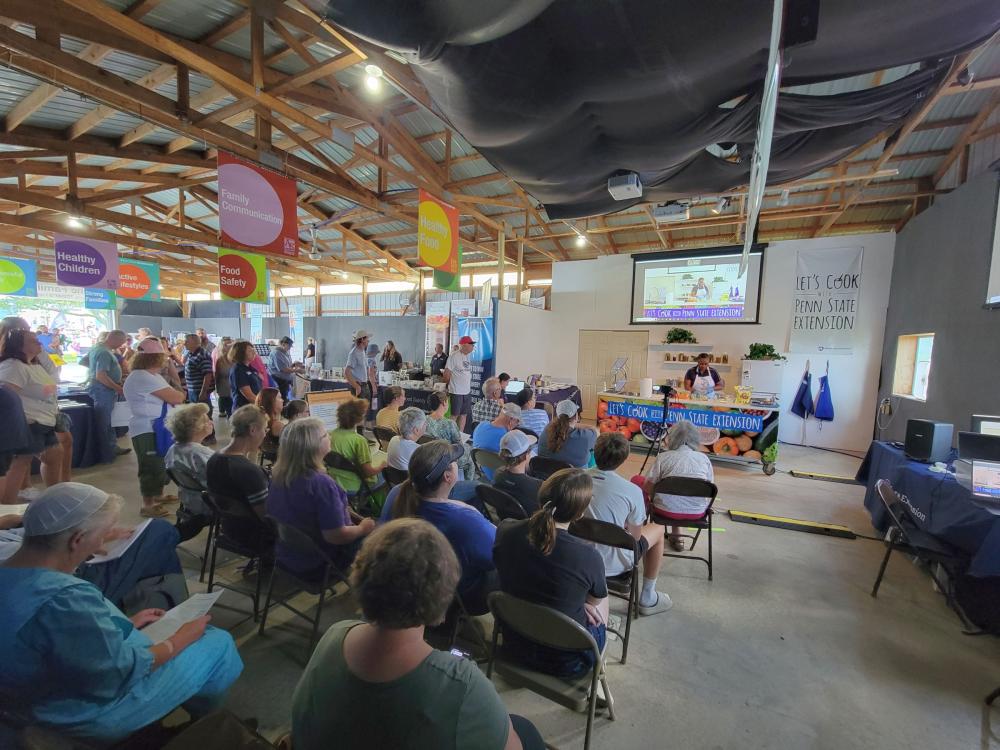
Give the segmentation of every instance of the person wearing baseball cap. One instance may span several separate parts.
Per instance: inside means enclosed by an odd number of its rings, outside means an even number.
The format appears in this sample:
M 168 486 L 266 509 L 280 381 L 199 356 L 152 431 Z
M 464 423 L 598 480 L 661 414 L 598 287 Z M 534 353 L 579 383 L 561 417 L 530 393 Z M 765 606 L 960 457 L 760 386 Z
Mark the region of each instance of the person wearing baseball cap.
M 451 400 L 451 414 L 455 419 L 460 431 L 464 431 L 467 418 L 471 416 L 472 401 L 471 396 L 472 366 L 469 356 L 474 349 L 476 343 L 472 337 L 467 335 L 460 338 L 457 351 L 453 351 L 449 357 L 442 374 L 447 385 Z
M 352 336 L 353 346 L 350 350 L 345 368 L 345 375 L 356 397 L 371 401 L 372 395 L 371 388 L 369 384 L 369 371 L 367 361 L 367 348 L 370 335 L 366 330 L 356 330 Z
M 501 441 L 508 431 L 516 429 L 519 424 L 521 412 L 520 407 L 513 403 L 505 403 L 496 418 L 491 422 L 483 422 L 477 425 L 473 433 L 472 442 L 473 448 L 485 450 L 499 454 L 501 449 Z M 483 466 L 481 470 L 488 480 L 493 481 L 493 470 Z
M 494 474 L 493 487 L 508 493 L 516 499 L 529 516 L 539 509 L 538 496 L 542 481 L 527 474 L 527 468 L 535 449 L 537 438 L 515 429 L 506 433 L 500 440 L 500 455 L 506 465 Z
M 0 628 L 6 637 L 0 639 L 0 692 L 5 698 L 5 708 L 28 720 L 78 738 L 111 745 L 165 716 L 181 704 L 196 713 L 213 709 L 244 668 L 231 636 L 223 630 L 208 628 L 208 615 L 191 621 L 157 642 L 140 630 L 164 617 L 163 609 L 145 609 L 128 618 L 91 583 L 71 574 L 84 561 L 102 549 L 117 521 L 122 499 L 85 484 L 66 482 L 49 488 L 31 503 L 23 518 L 24 540 L 17 552 L 0 566 Z
M 585 468 L 593 464 L 593 451 L 597 433 L 593 428 L 579 425 L 579 408 L 575 402 L 567 399 L 559 402 L 556 407 L 556 416 L 545 429 L 539 439 L 539 456 L 564 461 L 577 468 Z

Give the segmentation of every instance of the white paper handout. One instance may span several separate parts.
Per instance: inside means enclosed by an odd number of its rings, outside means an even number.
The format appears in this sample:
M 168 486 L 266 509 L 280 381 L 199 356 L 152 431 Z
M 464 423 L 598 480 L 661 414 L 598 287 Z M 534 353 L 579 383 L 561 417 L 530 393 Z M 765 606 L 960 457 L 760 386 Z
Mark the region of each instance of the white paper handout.
M 152 519 L 147 519 L 136 526 L 128 536 L 105 545 L 105 553 L 96 555 L 87 560 L 85 564 L 96 564 L 106 562 L 120 558 L 131 546 L 139 537 L 148 526 Z
M 222 589 L 212 593 L 193 594 L 189 599 L 168 611 L 161 619 L 143 628 L 141 632 L 146 635 L 156 644 L 163 642 L 176 633 L 183 625 L 207 614 L 221 595 Z

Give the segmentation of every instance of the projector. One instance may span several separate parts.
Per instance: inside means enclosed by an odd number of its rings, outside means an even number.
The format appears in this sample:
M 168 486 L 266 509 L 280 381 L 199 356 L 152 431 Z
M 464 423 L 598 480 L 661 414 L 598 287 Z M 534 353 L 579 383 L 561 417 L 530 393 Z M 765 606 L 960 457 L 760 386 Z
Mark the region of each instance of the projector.
M 634 172 L 629 172 L 625 174 L 613 176 L 608 179 L 608 190 L 611 196 L 616 200 L 626 200 L 634 198 L 638 198 L 642 196 L 642 186 L 638 174 Z
M 652 209 L 652 216 L 657 223 L 669 223 L 682 222 L 688 220 L 690 216 L 690 210 L 688 205 L 677 203 L 669 203 L 669 204 L 654 206 Z

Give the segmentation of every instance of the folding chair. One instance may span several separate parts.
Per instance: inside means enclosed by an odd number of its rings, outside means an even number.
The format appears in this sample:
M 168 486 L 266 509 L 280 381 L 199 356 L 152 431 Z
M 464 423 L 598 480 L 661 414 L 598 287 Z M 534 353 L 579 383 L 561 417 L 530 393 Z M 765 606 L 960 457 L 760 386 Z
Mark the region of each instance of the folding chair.
M 207 508 L 212 508 L 207 499 L 207 487 L 203 486 L 199 480 L 188 472 L 178 467 L 165 469 L 169 479 L 180 488 L 199 493 Z M 211 512 L 204 552 L 201 558 L 199 581 L 203 583 L 208 563 L 212 539 L 217 518 L 215 514 Z M 183 547 L 178 545 L 178 549 L 193 554 Z
M 284 607 L 296 615 L 310 622 L 312 627 L 306 654 L 308 659 L 317 638 L 319 626 L 327 590 L 333 591 L 339 582 L 343 582 L 350 588 L 347 575 L 312 536 L 299 528 L 270 519 L 276 528 L 278 543 L 301 556 L 315 558 L 322 566 L 323 570 L 321 578 L 318 582 L 302 578 L 300 574 L 290 570 L 276 557 L 271 573 L 265 604 L 258 631 L 263 636 L 274 590 L 275 578 L 279 573 L 293 582 L 297 588 L 288 593 L 277 601 L 274 605 Z M 314 618 L 290 605 L 289 600 L 301 591 L 320 596 Z
M 640 559 L 638 541 L 625 529 L 611 523 L 589 518 L 582 518 L 571 523 L 569 527 L 570 534 L 596 544 L 631 551 L 633 555 L 633 565 L 631 569 L 619 575 L 606 578 L 609 593 L 628 602 L 624 635 L 616 629 L 608 627 L 608 631 L 613 632 L 621 638 L 623 643 L 621 663 L 626 664 L 632 620 L 638 617 L 639 593 L 639 565 Z
M 871 594 L 874 599 L 877 595 L 892 551 L 898 551 L 906 555 L 917 558 L 927 563 L 932 579 L 945 596 L 947 604 L 956 612 L 967 627 L 974 627 L 967 619 L 954 598 L 953 578 L 955 571 L 964 570 L 969 565 L 969 557 L 960 551 L 919 528 L 906 506 L 888 481 L 881 478 L 876 484 L 876 490 L 887 511 L 890 524 L 885 540 L 886 552 L 880 566 Z M 936 566 L 943 570 L 948 580 L 940 581 L 935 570 Z
M 425 629 L 425 641 L 439 650 L 450 650 L 455 647 L 463 623 L 474 623 L 475 616 L 469 614 L 460 596 L 456 593 L 446 613 L 444 621 L 439 625 Z M 473 624 L 469 628 L 474 634 L 474 645 L 478 647 L 481 653 L 476 659 L 477 663 L 489 659 L 490 646 L 478 628 Z
M 471 452 L 471 457 L 478 475 L 484 477 L 483 467 L 493 472 L 506 466 L 506 462 L 495 452 L 479 448 L 474 448 Z
M 324 465 L 335 470 L 353 473 L 359 479 L 359 489 L 353 493 L 345 491 L 352 509 L 362 516 L 371 517 L 376 516 L 372 496 L 372 490 L 364 476 L 360 466 L 346 457 L 331 450 L 323 459 Z
M 385 466 L 382 471 L 387 483 L 392 486 L 403 483 L 409 476 L 407 471 L 394 468 L 395 467 Z
M 667 477 L 657 481 L 651 494 L 668 494 L 681 496 L 709 498 L 709 503 L 701 517 L 696 519 L 673 519 L 668 516 L 658 514 L 654 505 L 650 517 L 653 522 L 666 526 L 683 526 L 697 529 L 695 535 L 679 534 L 678 536 L 692 540 L 690 551 L 693 551 L 702 532 L 707 530 L 708 558 L 694 555 L 664 552 L 663 556 L 684 559 L 700 560 L 708 566 L 708 579 L 713 581 L 713 543 L 712 526 L 713 506 L 718 493 L 716 485 L 705 480 L 687 477 Z M 669 541 L 666 541 L 665 548 L 669 547 Z
M 376 426 L 373 429 L 373 434 L 378 442 L 379 446 L 382 451 L 387 451 L 389 442 L 397 433 L 391 429 L 386 427 Z
M 274 532 L 269 522 L 260 518 L 247 502 L 209 490 L 205 499 L 217 517 L 212 538 L 207 592 L 211 593 L 215 585 L 249 597 L 253 602 L 253 620 L 258 621 L 264 566 L 273 560 Z M 250 589 L 229 583 L 219 583 L 214 579 L 219 548 L 257 562 L 258 568 L 255 587 Z
M 495 525 L 506 519 L 513 519 L 520 520 L 528 518 L 528 514 L 517 500 L 508 493 L 487 484 L 481 483 L 476 486 L 476 495 L 485 508 L 487 518 Z
M 529 462 L 527 473 L 531 476 L 544 481 L 557 471 L 564 469 L 573 468 L 570 463 L 556 459 L 538 456 L 534 456 Z
M 609 719 L 615 720 L 613 703 L 607 683 L 602 654 L 590 633 L 571 618 L 551 608 L 531 603 L 503 592 L 492 592 L 489 597 L 489 605 L 495 621 L 490 658 L 487 669 L 487 677 L 491 678 L 494 669 L 508 682 L 517 687 L 524 687 L 537 694 L 575 711 L 587 711 L 587 721 L 584 750 L 589 750 L 592 727 L 596 709 L 598 682 L 603 686 Z M 562 678 L 533 670 L 505 657 L 497 647 L 499 633 L 509 631 L 540 645 L 567 650 L 590 651 L 594 658 L 594 666 L 590 671 L 577 678 Z
M 431 435 L 425 434 L 420 437 L 417 441 L 418 445 L 422 445 L 435 440 L 438 439 Z

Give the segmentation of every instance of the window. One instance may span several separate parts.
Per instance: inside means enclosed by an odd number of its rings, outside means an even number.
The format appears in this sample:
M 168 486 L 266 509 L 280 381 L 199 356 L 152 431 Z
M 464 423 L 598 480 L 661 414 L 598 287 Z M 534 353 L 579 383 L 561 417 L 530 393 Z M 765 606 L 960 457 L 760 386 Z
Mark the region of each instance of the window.
M 931 366 L 934 337 L 934 333 L 903 335 L 898 338 L 892 391 L 894 395 L 913 398 L 922 401 L 926 401 Z

